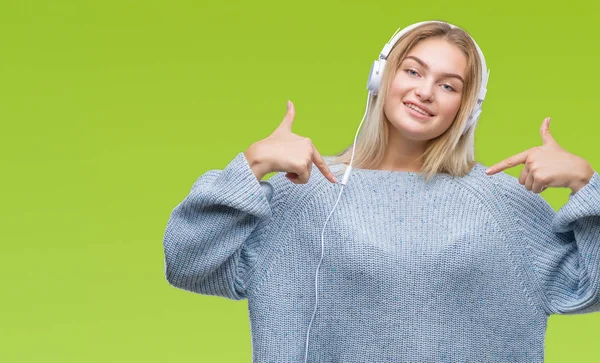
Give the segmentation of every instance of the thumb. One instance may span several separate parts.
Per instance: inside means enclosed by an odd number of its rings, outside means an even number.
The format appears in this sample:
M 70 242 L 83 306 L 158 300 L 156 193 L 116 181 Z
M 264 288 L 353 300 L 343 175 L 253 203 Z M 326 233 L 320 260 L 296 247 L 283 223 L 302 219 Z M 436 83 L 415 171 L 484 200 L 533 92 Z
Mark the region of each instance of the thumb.
M 546 118 L 545 118 L 540 129 L 540 132 L 542 139 L 544 145 L 552 144 L 556 144 L 556 142 L 552 136 L 550 131 L 549 126 L 551 119 L 550 117 Z
M 295 110 L 294 106 L 292 102 L 288 100 L 287 103 L 287 110 L 286 114 L 278 128 L 284 130 L 289 131 L 291 132 L 294 119 L 295 115 Z

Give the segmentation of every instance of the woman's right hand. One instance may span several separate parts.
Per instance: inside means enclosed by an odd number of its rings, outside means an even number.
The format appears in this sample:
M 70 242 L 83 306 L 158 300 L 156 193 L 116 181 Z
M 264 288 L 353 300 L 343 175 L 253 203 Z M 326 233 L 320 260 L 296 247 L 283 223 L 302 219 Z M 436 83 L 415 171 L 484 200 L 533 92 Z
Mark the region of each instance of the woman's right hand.
M 324 176 L 333 183 L 337 182 L 336 178 L 330 170 L 320 154 L 312 143 L 311 139 L 294 134 L 291 130 L 295 114 L 295 108 L 291 101 L 288 101 L 288 105 L 287 112 L 283 120 L 274 132 L 266 138 L 251 145 L 244 153 L 245 156 L 248 161 L 253 172 L 259 181 L 267 174 L 274 172 L 287 172 L 286 177 L 295 184 L 304 184 L 308 182 L 312 168 L 313 162 Z

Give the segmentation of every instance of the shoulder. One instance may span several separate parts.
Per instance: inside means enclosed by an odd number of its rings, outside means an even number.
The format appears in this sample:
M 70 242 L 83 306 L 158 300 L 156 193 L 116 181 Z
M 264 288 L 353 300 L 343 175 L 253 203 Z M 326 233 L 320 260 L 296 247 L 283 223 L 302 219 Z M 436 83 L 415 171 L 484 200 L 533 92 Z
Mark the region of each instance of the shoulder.
M 286 203 L 292 203 L 296 204 L 300 202 L 305 201 L 311 197 L 321 192 L 335 188 L 337 186 L 330 182 L 322 173 L 313 162 L 310 176 L 308 182 L 303 184 L 295 184 L 286 177 L 287 172 L 275 172 L 269 178 L 259 181 L 270 198 L 285 199 Z M 344 168 L 344 164 L 333 163 L 333 157 L 326 156 L 324 159 L 328 167 L 336 176 L 339 180 L 343 174 Z
M 504 172 L 500 172 L 492 175 L 485 174 L 485 170 L 489 167 L 480 163 L 476 163 L 470 172 L 466 176 L 454 178 L 459 182 L 466 186 L 470 187 L 475 190 L 486 195 L 493 193 L 516 193 L 526 195 L 535 194 L 527 190 L 520 184 L 517 178 Z
M 492 175 L 486 175 L 485 170 L 489 167 L 482 164 L 477 163 L 469 174 L 462 178 L 457 178 L 458 182 L 478 196 L 488 207 L 498 213 L 506 215 L 512 215 L 522 213 L 533 215 L 541 213 L 547 214 L 551 214 L 553 210 L 546 200 L 539 194 L 533 192 L 526 189 L 524 185 L 520 184 L 518 178 L 504 172 L 500 172 Z

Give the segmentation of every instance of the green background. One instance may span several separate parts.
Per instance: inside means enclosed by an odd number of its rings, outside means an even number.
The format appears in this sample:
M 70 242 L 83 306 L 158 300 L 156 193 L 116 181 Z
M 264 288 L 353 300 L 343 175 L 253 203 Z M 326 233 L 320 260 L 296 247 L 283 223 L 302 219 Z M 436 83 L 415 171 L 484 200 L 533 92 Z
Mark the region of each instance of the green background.
M 539 128 L 545 116 L 551 116 L 553 137 L 568 151 L 586 158 L 596 170 L 600 170 L 598 99 L 600 88 L 597 2 L 544 3 L 519 1 L 315 1 L 289 2 L 273 1 L 59 1 L 5 0 L 0 3 L 0 155 L 2 175 L 1 229 L 2 233 L 2 313 L 0 317 L 0 362 L 251 362 L 251 349 L 247 302 L 194 294 L 170 287 L 164 278 L 162 237 L 171 211 L 186 195 L 194 181 L 208 169 L 220 169 L 252 143 L 266 137 L 282 120 L 288 98 L 296 104 L 295 133 L 311 138 L 323 156 L 338 152 L 350 143 L 365 109 L 367 72 L 381 48 L 398 27 L 429 19 L 447 20 L 470 31 L 484 51 L 491 71 L 487 98 L 476 136 L 477 160 L 488 165 L 541 143 Z M 546 362 L 600 362 L 598 331 L 600 313 L 572 316 L 551 316 L 546 339 Z M 567 189 L 551 189 L 542 194 L 557 209 L 567 201 Z M 518 177 L 520 166 L 506 171 Z

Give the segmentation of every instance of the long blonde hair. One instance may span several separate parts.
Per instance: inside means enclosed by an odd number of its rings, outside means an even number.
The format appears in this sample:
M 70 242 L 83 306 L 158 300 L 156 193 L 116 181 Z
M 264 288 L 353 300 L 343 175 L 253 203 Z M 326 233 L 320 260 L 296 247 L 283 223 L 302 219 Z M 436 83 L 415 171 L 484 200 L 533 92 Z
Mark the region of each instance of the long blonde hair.
M 371 106 L 365 117 L 364 123 L 356 142 L 355 153 L 352 167 L 371 169 L 376 168 L 383 160 L 384 154 L 387 148 L 390 124 L 385 115 L 383 108 L 386 95 L 400 65 L 406 56 L 420 41 L 430 38 L 441 38 L 457 46 L 465 55 L 467 59 L 467 68 L 460 107 L 452 124 L 443 134 L 429 141 L 426 151 L 420 157 L 423 163 L 421 171 L 427 181 L 437 173 L 445 173 L 455 176 L 465 176 L 475 164 L 474 155 L 474 126 L 470 127 L 468 131 L 463 135 L 463 130 L 468 118 L 476 104 L 478 92 L 481 82 L 481 64 L 475 44 L 469 35 L 463 30 L 442 22 L 434 22 L 421 25 L 408 32 L 395 44 L 388 57 L 381 81 L 380 90 L 377 95 L 370 94 L 368 102 Z M 326 158 L 336 164 L 341 163 L 349 165 L 352 153 L 352 144 L 341 152 L 331 157 Z

